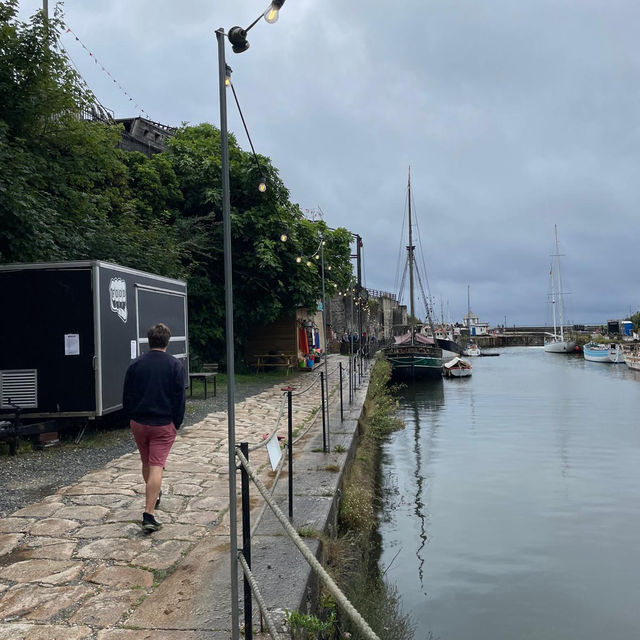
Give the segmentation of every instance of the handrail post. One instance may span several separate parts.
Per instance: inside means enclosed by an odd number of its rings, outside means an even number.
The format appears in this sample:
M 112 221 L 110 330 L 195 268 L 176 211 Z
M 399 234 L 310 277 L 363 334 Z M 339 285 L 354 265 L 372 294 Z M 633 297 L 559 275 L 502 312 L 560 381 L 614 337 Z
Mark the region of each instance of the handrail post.
M 327 453 L 326 428 L 325 402 L 324 374 L 324 371 L 320 373 L 321 391 L 322 419 L 323 450 L 324 453 Z
M 289 520 L 291 523 L 293 520 L 293 432 L 292 409 L 292 390 L 287 390 L 288 402 L 288 472 L 289 476 L 288 480 Z
M 339 368 L 340 390 L 340 405 L 341 421 L 345 420 L 344 419 L 343 414 L 343 371 L 342 362 L 340 362 L 339 364 Z
M 242 520 L 242 535 L 243 543 L 242 554 L 246 561 L 249 568 L 251 568 L 251 536 L 250 513 L 250 500 L 249 477 L 244 465 L 240 465 L 241 471 Z M 243 582 L 244 604 L 244 613 L 245 635 L 246 640 L 253 640 L 252 615 L 252 594 L 251 587 L 246 575 L 244 575 Z M 249 447 L 248 443 L 244 442 L 240 444 L 240 450 L 244 457 L 248 460 L 249 452 Z

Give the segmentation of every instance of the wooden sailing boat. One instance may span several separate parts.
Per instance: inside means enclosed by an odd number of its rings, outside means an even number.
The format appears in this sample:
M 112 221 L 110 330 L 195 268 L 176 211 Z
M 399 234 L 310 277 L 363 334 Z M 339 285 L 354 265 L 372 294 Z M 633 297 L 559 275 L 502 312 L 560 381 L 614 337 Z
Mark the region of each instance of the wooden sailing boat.
M 412 210 L 410 171 L 409 169 L 408 186 L 408 223 L 409 243 L 407 247 L 408 270 L 409 274 L 410 304 L 409 332 L 404 335 L 395 337 L 395 344 L 384 348 L 384 355 L 390 363 L 394 374 L 401 377 L 411 378 L 424 377 L 441 377 L 444 361 L 442 349 L 435 342 L 435 332 L 429 312 L 428 305 L 426 310 L 429 323 L 431 327 L 432 338 L 416 331 L 415 322 L 415 284 L 414 280 L 415 262 L 413 239 Z
M 545 338 L 544 351 L 552 353 L 571 353 L 575 352 L 576 342 L 564 336 L 563 300 L 562 283 L 560 269 L 560 257 L 558 245 L 558 240 L 557 225 L 554 225 L 555 237 L 555 254 L 552 255 L 552 264 L 550 273 L 551 281 L 551 298 L 553 321 L 553 334 L 548 334 Z M 556 313 L 558 313 L 559 319 L 559 327 L 556 322 Z

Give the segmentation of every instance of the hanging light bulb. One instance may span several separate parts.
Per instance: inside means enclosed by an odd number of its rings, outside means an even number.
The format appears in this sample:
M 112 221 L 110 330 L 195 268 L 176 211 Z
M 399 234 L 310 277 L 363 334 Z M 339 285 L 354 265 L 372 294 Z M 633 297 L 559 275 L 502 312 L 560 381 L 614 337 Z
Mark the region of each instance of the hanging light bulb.
M 266 192 L 267 188 L 266 181 L 266 179 L 263 175 L 260 180 L 258 187 L 258 190 L 262 193 Z
M 327 266 L 327 270 L 331 271 L 332 267 L 333 266 L 329 265 Z
M 280 239 L 283 243 L 287 241 L 287 235 L 286 233 L 282 233 L 280 237 Z
M 270 24 L 274 24 L 278 20 L 279 16 L 279 10 L 283 5 L 285 0 L 273 0 L 265 11 L 263 15 L 265 20 Z
M 297 256 L 296 258 L 296 262 L 299 263 L 303 262 L 302 261 L 302 257 L 301 256 Z
M 232 70 L 230 66 L 229 65 L 225 65 L 225 86 L 228 87 L 231 85 L 231 76 Z
M 308 262 L 306 263 L 308 267 L 312 267 L 313 265 L 314 264 L 310 261 L 306 261 Z
M 320 259 L 320 255 L 318 254 L 317 254 L 313 257 L 317 260 L 319 260 Z

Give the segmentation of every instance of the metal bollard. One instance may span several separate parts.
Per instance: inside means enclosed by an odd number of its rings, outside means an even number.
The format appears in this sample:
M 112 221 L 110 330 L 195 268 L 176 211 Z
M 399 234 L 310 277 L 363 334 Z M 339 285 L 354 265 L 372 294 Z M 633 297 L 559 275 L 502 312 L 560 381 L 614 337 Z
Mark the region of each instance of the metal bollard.
M 324 374 L 324 372 L 320 372 L 321 392 L 322 416 L 322 423 L 323 445 L 323 452 L 327 453 L 326 428 L 325 400 Z
M 249 477 L 247 472 L 243 465 L 241 465 L 241 485 L 242 507 L 242 534 L 243 542 L 242 553 L 250 569 L 251 567 L 250 497 L 249 486 Z M 245 632 L 245 639 L 252 640 L 253 636 L 252 619 L 252 595 L 251 588 L 246 576 L 243 571 L 244 616 Z M 249 446 L 246 442 L 240 444 L 240 451 L 248 461 L 249 450 Z
M 292 390 L 288 389 L 287 393 L 288 397 L 288 472 L 289 476 L 288 481 L 289 522 L 293 522 L 293 437 L 292 414 Z
M 339 363 L 340 396 L 340 405 L 341 421 L 345 420 L 344 419 L 343 414 L 343 373 L 342 362 Z

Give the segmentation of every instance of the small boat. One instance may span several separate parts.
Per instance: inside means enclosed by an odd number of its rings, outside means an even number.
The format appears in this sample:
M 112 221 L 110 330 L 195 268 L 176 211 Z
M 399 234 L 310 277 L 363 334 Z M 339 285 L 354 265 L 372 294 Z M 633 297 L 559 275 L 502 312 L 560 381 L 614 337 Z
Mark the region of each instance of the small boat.
M 628 368 L 635 370 L 640 370 L 640 352 L 638 347 L 629 350 L 625 350 L 624 355 L 624 361 Z
M 584 345 L 583 349 L 583 353 L 585 360 L 594 362 L 615 363 L 621 363 L 625 362 L 625 356 L 623 346 L 617 343 L 598 343 L 591 341 Z
M 576 342 L 570 339 L 564 337 L 563 316 L 563 301 L 562 284 L 560 270 L 560 257 L 558 245 L 557 226 L 555 224 L 555 254 L 552 255 L 552 264 L 550 272 L 551 284 L 551 298 L 553 321 L 553 333 L 545 334 L 544 351 L 551 353 L 575 353 Z M 556 305 L 558 307 L 559 327 L 556 323 Z
M 471 342 L 463 352 L 463 355 L 470 357 L 475 357 L 480 356 L 482 355 L 480 349 L 477 344 Z
M 458 357 L 455 357 L 443 365 L 443 372 L 446 377 L 456 377 L 458 378 L 472 376 L 472 365 L 468 362 Z

